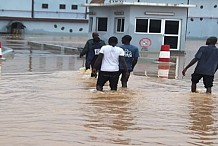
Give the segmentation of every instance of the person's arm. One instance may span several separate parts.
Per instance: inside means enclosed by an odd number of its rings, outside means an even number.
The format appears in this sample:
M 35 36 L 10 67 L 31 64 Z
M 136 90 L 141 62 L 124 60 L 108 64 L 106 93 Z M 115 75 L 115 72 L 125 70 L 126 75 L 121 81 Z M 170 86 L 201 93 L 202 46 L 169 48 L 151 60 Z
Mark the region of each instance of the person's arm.
M 198 58 L 193 58 L 195 59 L 192 59 L 188 65 L 184 68 L 182 72 L 183 76 L 185 76 L 185 74 L 188 68 L 195 64 L 198 60 L 196 59 Z
M 80 52 L 80 57 L 84 56 L 86 53 L 87 55 L 87 53 L 89 49 L 89 41 L 87 41 L 81 53 Z
M 124 69 L 126 73 L 126 76 L 130 75 L 129 74 L 128 69 L 124 56 L 119 56 L 119 60 L 123 65 Z
M 132 62 L 132 70 L 133 70 L 138 61 L 138 58 L 135 58 Z
M 100 53 L 97 58 L 94 64 L 93 69 L 93 73 L 96 74 L 97 72 L 97 67 L 101 64 L 104 54 L 102 53 Z
M 138 47 L 137 49 L 136 47 L 134 54 L 134 58 L 132 62 L 132 70 L 133 70 L 138 61 L 139 53 Z

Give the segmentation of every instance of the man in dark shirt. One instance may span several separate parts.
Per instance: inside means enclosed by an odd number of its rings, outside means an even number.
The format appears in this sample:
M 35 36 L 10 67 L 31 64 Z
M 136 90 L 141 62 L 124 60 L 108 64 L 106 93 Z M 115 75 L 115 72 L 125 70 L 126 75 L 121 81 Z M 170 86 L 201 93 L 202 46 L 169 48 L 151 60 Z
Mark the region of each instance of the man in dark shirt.
M 121 75 L 121 83 L 123 88 L 127 88 L 127 83 L 130 76 L 130 72 L 132 72 L 134 68 L 137 63 L 139 55 L 139 51 L 137 47 L 133 45 L 130 44 L 130 43 L 132 39 L 133 38 L 129 35 L 126 35 L 122 37 L 122 43 L 123 45 L 119 46 L 124 50 L 125 54 L 124 55 L 126 63 L 128 68 L 129 76 L 126 76 L 126 73 L 122 64 L 120 62 L 119 66 L 119 70 Z
M 91 76 L 92 77 L 96 77 L 93 73 L 93 66 L 99 53 L 100 49 L 104 44 L 105 46 L 105 42 L 99 38 L 99 34 L 97 32 L 93 32 L 92 35 L 92 39 L 89 39 L 86 43 L 81 53 L 80 54 L 80 58 L 84 55 L 86 55 L 86 62 L 85 64 L 86 70 L 91 68 L 90 67 L 90 65 L 92 69 Z
M 196 85 L 202 77 L 203 79 L 204 86 L 206 89 L 206 93 L 211 93 L 211 88 L 213 85 L 214 75 L 217 70 L 218 66 L 218 50 L 216 46 L 215 45 L 217 42 L 217 37 L 209 37 L 206 42 L 206 45 L 208 46 L 201 46 L 195 55 L 195 56 L 190 62 L 184 69 L 182 72 L 182 73 L 185 77 L 185 72 L 186 72 L 188 68 L 195 64 L 197 61 L 197 65 L 192 75 L 191 82 L 192 80 L 191 90 L 192 92 L 196 92 Z

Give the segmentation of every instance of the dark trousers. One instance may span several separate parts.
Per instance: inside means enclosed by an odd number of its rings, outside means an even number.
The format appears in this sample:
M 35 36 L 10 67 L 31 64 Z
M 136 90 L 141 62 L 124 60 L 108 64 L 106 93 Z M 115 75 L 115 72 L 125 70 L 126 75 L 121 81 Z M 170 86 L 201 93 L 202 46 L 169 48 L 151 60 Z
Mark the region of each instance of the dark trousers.
M 109 81 L 109 85 L 111 89 L 111 90 L 115 90 L 116 92 L 119 78 L 119 71 L 112 72 L 100 71 L 99 72 L 97 82 L 96 89 L 100 91 L 103 91 L 103 87 L 107 81 Z
M 120 75 L 121 73 L 121 81 L 124 82 L 128 82 L 129 76 L 130 78 L 130 72 L 132 72 L 128 70 L 129 74 L 127 77 L 126 72 L 126 71 L 121 69 L 119 72 Z
M 198 83 L 201 78 L 203 78 L 204 87 L 207 88 L 211 88 L 213 86 L 214 76 L 205 75 L 196 73 L 194 72 L 192 75 L 191 81 L 196 84 Z
M 122 86 L 123 87 L 127 87 L 127 83 L 130 76 L 130 72 L 132 72 L 128 70 L 129 74 L 128 76 L 126 75 L 126 71 L 122 69 L 120 69 L 119 73 L 119 77 L 121 74 L 121 79 L 120 79 Z

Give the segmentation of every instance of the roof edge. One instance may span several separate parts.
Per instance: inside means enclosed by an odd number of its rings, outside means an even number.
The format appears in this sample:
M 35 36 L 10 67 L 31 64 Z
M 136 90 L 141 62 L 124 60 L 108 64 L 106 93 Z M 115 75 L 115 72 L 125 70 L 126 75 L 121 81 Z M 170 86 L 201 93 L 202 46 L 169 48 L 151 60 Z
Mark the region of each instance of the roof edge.
M 102 4 L 96 3 L 83 4 L 82 6 L 87 7 L 96 7 L 111 6 L 153 6 L 168 7 L 186 7 L 184 8 L 196 7 L 196 5 L 184 4 L 180 4 L 164 3 L 153 3 L 137 2 L 116 2 L 112 3 L 100 3 Z

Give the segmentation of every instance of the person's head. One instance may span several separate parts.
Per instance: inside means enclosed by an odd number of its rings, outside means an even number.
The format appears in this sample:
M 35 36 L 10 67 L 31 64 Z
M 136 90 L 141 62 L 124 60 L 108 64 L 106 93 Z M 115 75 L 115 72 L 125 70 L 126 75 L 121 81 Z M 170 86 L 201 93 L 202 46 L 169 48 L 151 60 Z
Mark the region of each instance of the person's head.
M 130 42 L 132 39 L 133 38 L 129 35 L 126 35 L 122 37 L 122 43 L 125 44 L 130 44 Z
M 118 42 L 118 39 L 114 36 L 113 36 L 109 38 L 108 43 L 108 44 L 112 46 L 116 46 Z
M 99 36 L 98 32 L 93 32 L 92 35 L 93 39 L 97 37 L 99 37 Z
M 215 45 L 217 42 L 217 37 L 211 36 L 213 37 L 209 37 L 206 42 L 206 45 Z

